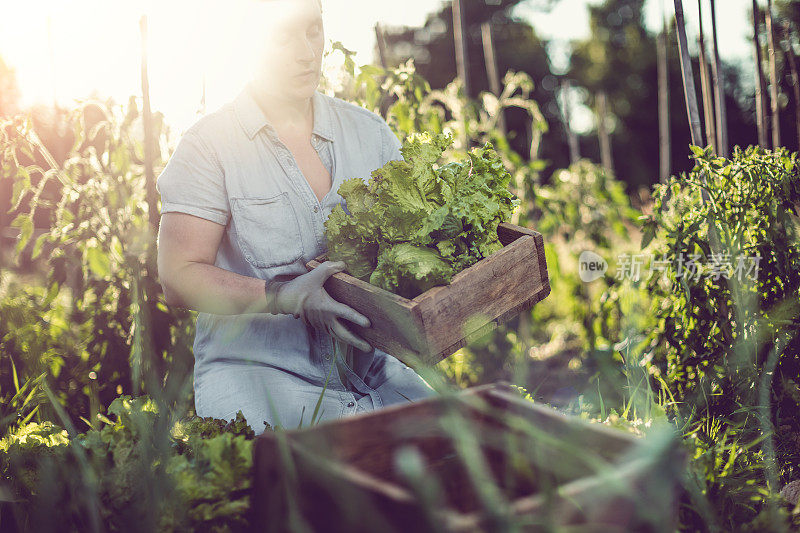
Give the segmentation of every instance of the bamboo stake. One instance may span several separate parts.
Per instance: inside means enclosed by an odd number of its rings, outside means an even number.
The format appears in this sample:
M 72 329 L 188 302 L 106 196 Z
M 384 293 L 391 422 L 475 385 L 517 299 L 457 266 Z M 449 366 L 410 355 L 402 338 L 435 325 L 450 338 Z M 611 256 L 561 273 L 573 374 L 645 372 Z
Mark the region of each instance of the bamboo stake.
M 580 158 L 578 142 L 577 137 L 571 127 L 571 109 L 569 95 L 571 84 L 569 80 L 564 79 L 561 83 L 561 92 L 563 100 L 564 114 L 564 126 L 567 134 L 571 164 L 575 164 Z
M 607 97 L 605 91 L 600 91 L 597 96 L 598 132 L 601 155 L 601 164 L 611 175 L 614 171 L 610 139 L 607 127 Z
M 143 109 L 142 113 L 144 134 L 144 164 L 146 187 L 146 198 L 148 206 L 148 220 L 156 235 L 161 221 L 157 204 L 157 190 L 155 185 L 154 166 L 154 154 L 152 134 L 152 115 L 150 105 L 147 53 L 147 16 L 143 15 L 140 20 L 140 26 L 142 41 L 141 77 L 143 101 Z
M 468 52 L 466 38 L 466 24 L 462 12 L 461 0 L 452 0 L 453 24 L 454 39 L 457 73 L 458 78 L 461 80 L 465 97 L 469 100 L 471 97 L 471 89 L 469 81 L 469 73 Z M 463 121 L 464 133 L 463 142 L 464 144 L 464 150 L 469 150 L 470 146 L 467 120 L 466 114 Z
M 671 170 L 669 109 L 668 75 L 667 54 L 667 24 L 666 17 L 663 17 L 663 4 L 662 6 L 663 30 L 657 41 L 658 92 L 659 139 L 660 153 L 660 182 L 665 182 L 669 177 Z
M 463 17 L 461 0 L 452 0 L 454 41 L 456 58 L 457 74 L 461 80 L 464 88 L 465 94 L 469 97 L 471 96 L 469 78 L 468 49 L 466 39 L 466 24 Z
M 713 150 L 716 152 L 716 136 L 714 114 L 711 91 L 711 87 L 706 56 L 703 25 L 702 14 L 702 0 L 698 0 L 699 28 L 698 42 L 699 48 L 699 63 L 701 87 L 701 91 L 703 106 L 705 131 L 706 135 L 706 145 L 711 145 Z
M 481 28 L 485 65 L 490 87 L 492 93 L 499 98 L 502 92 L 498 66 L 495 51 L 492 33 L 491 23 L 487 21 L 482 23 Z M 504 109 L 498 109 L 497 126 L 504 136 L 507 134 L 504 113 Z
M 153 123 L 149 92 L 148 59 L 148 33 L 147 16 L 143 15 L 140 20 L 140 27 L 142 42 L 141 78 L 143 102 L 142 112 L 144 143 L 145 196 L 148 207 L 148 220 L 152 231 L 145 259 L 148 273 L 154 278 L 157 274 L 157 254 L 156 237 L 159 231 L 160 221 L 160 213 L 158 207 L 158 194 L 154 172 L 155 146 L 153 136 Z M 155 316 L 157 300 L 147 296 L 148 288 L 134 283 L 134 299 L 139 299 L 140 314 L 136 315 L 142 320 L 136 326 L 137 335 L 141 336 L 139 355 L 135 357 L 134 368 L 133 387 L 136 394 L 140 393 L 140 376 L 144 377 L 146 390 L 151 390 L 156 386 L 155 377 L 164 375 L 163 361 L 154 349 L 150 318 Z
M 792 78 L 792 84 L 795 102 L 795 120 L 797 132 L 798 150 L 800 150 L 800 77 L 792 43 L 790 27 L 789 23 L 785 22 L 783 26 L 784 34 L 787 46 L 785 50 L 786 60 L 789 65 Z
M 58 109 L 57 90 L 57 81 L 56 66 L 52 32 L 52 18 L 48 15 L 46 19 L 47 25 L 48 52 L 49 54 L 52 83 L 53 108 Z
M 698 43 L 700 47 L 698 60 L 700 72 L 701 92 L 701 98 L 703 106 L 703 116 L 705 128 L 706 140 L 706 145 L 711 145 L 713 150 L 716 152 L 716 134 L 714 112 L 712 101 L 710 77 L 706 57 L 702 45 Z
M 713 58 L 711 65 L 715 99 L 717 143 L 718 154 L 724 157 L 728 157 L 728 147 L 729 143 L 727 125 L 727 115 L 725 99 L 724 87 L 722 86 L 720 61 L 717 36 L 716 13 L 716 0 L 710 0 L 711 17 L 712 25 L 712 36 Z
M 382 68 L 387 69 L 388 65 L 386 54 L 385 43 L 383 37 L 383 33 L 379 22 L 376 22 L 374 29 L 376 37 L 376 44 L 377 44 L 379 60 Z
M 697 105 L 697 98 L 691 62 L 691 58 L 689 54 L 685 28 L 684 16 L 682 6 L 682 0 L 674 0 L 681 68 L 685 100 L 692 144 L 696 146 L 702 146 L 702 133 L 698 108 Z
M 378 50 L 379 60 L 381 65 L 384 70 L 388 70 L 388 59 L 386 51 L 386 46 L 383 29 L 378 21 L 374 27 L 374 28 Z M 391 91 L 387 91 L 382 94 L 379 104 L 378 112 L 382 117 L 386 118 L 391 101 Z M 387 77 L 386 75 L 381 77 L 380 86 L 383 87 L 383 84 Z
M 676 22 L 682 78 L 688 119 L 690 128 L 691 143 L 698 147 L 702 141 L 702 134 L 695 87 L 691 62 L 691 58 L 689 54 L 685 28 L 685 22 L 682 5 L 682 0 L 674 0 Z M 713 225 L 708 229 L 712 232 L 710 238 L 713 249 L 717 249 L 715 231 Z M 701 192 L 703 203 L 707 204 L 710 196 L 704 187 Z M 707 177 L 701 174 L 704 183 Z
M 765 95 L 766 91 L 764 78 L 759 35 L 760 15 L 760 11 L 758 7 L 757 0 L 752 0 L 753 8 L 753 18 L 755 57 L 757 74 L 756 95 L 756 119 L 758 135 L 758 145 L 764 148 L 767 147 L 766 124 L 766 114 Z
M 772 10 L 773 0 L 768 0 L 766 15 L 766 27 L 769 59 L 770 81 L 770 96 L 772 119 L 771 117 L 772 133 L 772 139 L 773 149 L 777 149 L 781 146 L 780 135 L 778 88 L 778 83 L 773 25 Z

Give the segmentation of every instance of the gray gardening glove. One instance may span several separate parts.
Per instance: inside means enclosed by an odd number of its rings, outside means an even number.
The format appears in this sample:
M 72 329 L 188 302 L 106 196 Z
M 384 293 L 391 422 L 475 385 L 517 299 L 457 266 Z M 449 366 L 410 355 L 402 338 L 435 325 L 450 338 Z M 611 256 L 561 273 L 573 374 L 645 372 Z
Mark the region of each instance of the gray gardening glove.
M 287 281 L 273 280 L 265 285 L 268 311 L 274 314 L 291 314 L 296 318 L 300 318 L 308 325 L 327 332 L 334 337 L 363 351 L 369 351 L 373 348 L 364 340 L 350 332 L 340 319 L 346 319 L 363 327 L 370 327 L 369 319 L 352 308 L 333 299 L 322 286 L 331 275 L 344 270 L 346 266 L 344 262 L 326 261 L 309 272 Z

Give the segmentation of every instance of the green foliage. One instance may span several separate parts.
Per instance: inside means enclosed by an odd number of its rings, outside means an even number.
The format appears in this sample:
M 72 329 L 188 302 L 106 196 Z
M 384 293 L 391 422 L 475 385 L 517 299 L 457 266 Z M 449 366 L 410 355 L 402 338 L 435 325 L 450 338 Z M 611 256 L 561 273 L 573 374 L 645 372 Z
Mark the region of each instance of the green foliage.
M 49 422 L 27 424 L 7 434 L 0 442 L 0 478 L 11 484 L 18 500 L 16 517 L 20 525 L 36 530 L 46 527 L 73 530 L 89 530 L 99 524 L 104 531 L 128 531 L 132 524 L 139 524 L 143 530 L 176 531 L 243 531 L 247 529 L 251 481 L 253 432 L 240 411 L 234 421 L 194 417 L 176 421 L 169 430 L 168 417 L 160 414 L 155 402 L 146 396 L 133 398 L 126 395 L 113 400 L 109 408 L 104 427 L 70 437 L 66 431 Z
M 635 223 L 639 212 L 633 209 L 621 182 L 601 167 L 585 159 L 567 168 L 554 173 L 552 183 L 535 182 L 528 185 L 532 199 L 527 224 L 543 234 L 551 294 L 530 311 L 501 327 L 493 334 L 464 348 L 458 360 L 442 362 L 454 377 L 458 368 L 460 384 L 466 385 L 510 378 L 516 383 L 543 380 L 533 370 L 539 365 L 553 364 L 537 361 L 553 357 L 563 359 L 564 382 L 572 375 L 576 380 L 595 382 L 604 373 L 603 386 L 608 396 L 622 402 L 622 384 L 628 385 L 621 371 L 623 359 L 611 348 L 632 331 L 641 331 L 648 317 L 642 312 L 647 309 L 648 295 L 628 279 L 617 279 L 611 268 L 601 278 L 588 283 L 581 280 L 579 273 L 579 257 L 583 251 L 592 251 L 610 262 L 620 254 L 635 252 L 639 231 Z M 542 396 L 556 391 L 558 383 L 544 382 L 538 392 Z M 591 391 L 574 391 L 596 397 L 597 386 Z M 469 368 L 462 368 L 464 359 L 469 361 Z
M 653 239 L 647 248 L 656 258 L 667 258 L 673 266 L 663 276 L 650 279 L 649 289 L 654 295 L 651 312 L 658 323 L 649 336 L 653 346 L 651 370 L 671 396 L 670 411 L 686 424 L 688 440 L 694 446 L 701 501 L 721 517 L 734 517 L 731 524 L 760 520 L 759 513 L 778 513 L 772 498 L 782 483 L 795 479 L 800 469 L 800 450 L 796 436 L 800 430 L 798 421 L 800 370 L 800 353 L 798 299 L 800 292 L 800 247 L 796 209 L 800 198 L 800 168 L 796 156 L 783 149 L 772 152 L 755 147 L 735 150 L 730 160 L 714 156 L 710 149 L 692 148 L 696 165 L 689 175 L 656 187 L 654 215 L 643 222 Z M 700 505 L 684 509 L 684 518 L 689 524 L 705 518 Z
M 797 380 L 798 341 L 793 338 L 798 325 L 797 300 L 800 293 L 800 246 L 795 208 L 800 198 L 800 169 L 797 165 L 797 155 L 785 151 L 767 152 L 752 147 L 745 151 L 737 149 L 730 160 L 714 157 L 710 152 L 695 148 L 696 167 L 684 180 L 674 179 L 656 188 L 656 213 L 652 220 L 659 230 L 651 248 L 654 255 L 683 261 L 683 272 L 669 269 L 667 279 L 654 277 L 649 288 L 660 296 L 654 303 L 654 311 L 662 326 L 656 333 L 660 341 L 656 361 L 674 392 L 683 397 L 708 397 L 702 402 L 714 413 L 730 415 L 741 405 L 757 405 L 757 391 L 751 387 L 767 364 L 774 364 L 776 373 L 772 381 L 774 392 L 787 391 L 786 380 Z M 769 351 L 781 342 L 787 345 L 776 361 L 769 361 Z M 700 271 L 691 270 L 690 259 L 699 265 Z M 704 204 L 702 190 L 708 191 L 709 200 Z M 781 401 L 791 401 L 794 408 L 794 400 L 789 395 Z
M 491 145 L 470 152 L 467 160 L 451 162 L 437 168 L 436 163 L 453 140 L 448 136 L 423 134 L 410 135 L 401 148 L 404 161 L 392 161 L 372 172 L 372 178 L 365 184 L 359 177 L 346 180 L 338 190 L 346 202 L 348 214 L 341 206 L 336 206 L 325 224 L 329 259 L 346 263 L 350 273 L 361 279 L 411 299 L 433 286 L 445 284 L 457 273 L 501 248 L 496 232 L 499 223 L 508 220 L 520 201 L 507 189 L 511 178 Z
M 192 365 L 190 346 L 193 330 L 190 312 L 165 307 L 155 265 L 155 232 L 149 221 L 149 212 L 158 206 L 148 203 L 140 113 L 134 97 L 125 107 L 110 102 L 86 102 L 70 111 L 62 127 L 72 136 L 73 144 L 63 160 L 55 158 L 28 117 L 18 117 L 0 124 L 2 177 L 13 179 L 13 225 L 20 228 L 17 260 L 26 252 L 44 276 L 13 287 L 7 278 L 0 281 L 0 399 L 13 393 L 12 372 L 6 361 L 14 361 L 15 371 L 23 381 L 44 373 L 75 424 L 82 417 L 90 421 L 119 394 L 157 388 L 179 397 Z M 159 113 L 154 115 L 154 135 L 157 147 L 166 145 L 168 132 Z M 50 229 L 34 239 L 33 220 Z M 159 155 L 154 165 L 163 164 Z
M 460 81 L 454 80 L 441 89 L 432 89 L 426 78 L 420 75 L 412 58 L 392 70 L 373 65 L 364 65 L 357 67 L 352 57 L 354 53 L 336 41 L 328 54 L 342 53 L 344 59 L 339 71 L 332 70 L 322 81 L 320 89 L 380 114 L 402 139 L 418 131 L 431 134 L 450 133 L 453 138 L 453 151 L 467 153 L 467 145 L 482 146 L 491 141 L 507 164 L 513 158 L 515 167 L 542 169 L 542 163 L 535 160 L 542 134 L 548 131 L 548 125 L 536 101 L 530 97 L 535 88 L 531 76 L 525 72 L 507 71 L 502 81 L 503 89 L 499 96 L 485 90 L 474 101 L 465 95 Z M 510 138 L 498 129 L 499 114 L 515 110 L 527 123 L 531 139 L 523 155 L 533 160 L 526 162 L 510 147 Z M 451 155 L 448 150 L 444 156 L 449 159 Z

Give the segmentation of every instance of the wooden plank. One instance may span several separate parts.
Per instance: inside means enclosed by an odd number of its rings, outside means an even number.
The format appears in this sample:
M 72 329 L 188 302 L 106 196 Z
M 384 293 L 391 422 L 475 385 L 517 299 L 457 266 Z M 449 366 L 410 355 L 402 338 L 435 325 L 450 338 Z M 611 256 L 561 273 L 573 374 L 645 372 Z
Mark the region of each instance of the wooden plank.
M 421 316 L 431 352 L 439 352 L 504 314 L 507 310 L 516 308 L 544 289 L 544 283 L 539 269 L 538 256 L 533 237 L 526 234 L 495 253 L 456 275 L 449 285 L 433 288 L 414 300 L 419 303 Z

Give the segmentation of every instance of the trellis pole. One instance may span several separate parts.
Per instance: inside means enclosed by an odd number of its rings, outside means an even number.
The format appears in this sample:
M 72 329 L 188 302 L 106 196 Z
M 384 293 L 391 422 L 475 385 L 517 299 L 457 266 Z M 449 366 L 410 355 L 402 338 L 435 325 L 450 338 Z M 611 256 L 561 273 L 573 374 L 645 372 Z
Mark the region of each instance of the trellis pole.
M 664 16 L 663 1 L 662 2 L 662 9 L 663 27 L 662 32 L 657 41 L 658 92 L 659 138 L 660 170 L 660 180 L 663 184 L 668 179 L 671 171 L 671 157 L 669 111 L 668 68 L 667 53 L 667 41 L 668 29 L 666 17 Z
M 755 90 L 756 104 L 756 120 L 759 146 L 767 148 L 766 123 L 766 112 L 765 97 L 766 90 L 764 78 L 759 34 L 760 16 L 760 11 L 758 7 L 757 0 L 752 0 L 753 22 L 753 34 L 755 53 L 755 57 L 757 76 L 757 81 Z
M 772 12 L 773 0 L 768 0 L 766 15 L 766 24 L 770 78 L 770 93 L 771 113 L 772 141 L 773 149 L 777 149 L 781 146 L 780 133 L 778 90 L 778 81 L 776 61 L 775 44 Z
M 713 60 L 711 64 L 712 68 L 712 79 L 714 87 L 716 117 L 717 146 L 718 154 L 723 157 L 728 157 L 728 142 L 727 115 L 724 88 L 722 84 L 719 53 L 717 35 L 716 12 L 715 0 L 710 0 L 712 31 Z
M 465 96 L 468 101 L 471 97 L 471 87 L 469 81 L 469 73 L 468 52 L 466 36 L 466 23 L 463 16 L 461 0 L 452 0 L 453 27 L 457 74 L 458 77 L 461 81 Z M 469 151 L 469 135 L 467 131 L 468 123 L 466 111 L 463 122 L 464 132 L 464 149 Z
M 502 88 L 500 78 L 491 25 L 490 21 L 484 21 L 481 26 L 482 40 L 486 70 L 491 92 L 499 98 L 502 92 Z M 504 136 L 507 134 L 504 111 L 501 107 L 498 111 L 497 126 Z
M 716 134 L 713 103 L 711 89 L 711 83 L 705 47 L 704 31 L 702 13 L 702 0 L 698 0 L 699 28 L 698 42 L 699 48 L 699 61 L 701 88 L 706 138 L 706 145 L 711 145 L 716 153 Z

